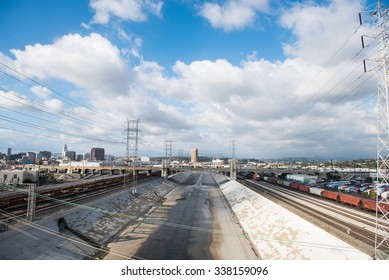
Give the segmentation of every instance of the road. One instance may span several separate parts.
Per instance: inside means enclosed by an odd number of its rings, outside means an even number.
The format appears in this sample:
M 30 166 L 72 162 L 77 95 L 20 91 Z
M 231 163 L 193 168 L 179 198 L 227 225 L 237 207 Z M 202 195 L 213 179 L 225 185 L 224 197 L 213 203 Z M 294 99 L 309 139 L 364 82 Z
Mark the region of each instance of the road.
M 151 209 L 144 217 L 140 218 L 138 223 L 125 229 L 117 239 L 108 245 L 112 254 L 107 254 L 104 259 L 118 259 L 118 253 L 129 258 L 163 260 L 172 260 L 177 259 L 181 260 L 234 259 L 259 259 L 250 244 L 221 193 L 213 177 L 208 173 L 193 173 L 167 195 L 164 203 Z

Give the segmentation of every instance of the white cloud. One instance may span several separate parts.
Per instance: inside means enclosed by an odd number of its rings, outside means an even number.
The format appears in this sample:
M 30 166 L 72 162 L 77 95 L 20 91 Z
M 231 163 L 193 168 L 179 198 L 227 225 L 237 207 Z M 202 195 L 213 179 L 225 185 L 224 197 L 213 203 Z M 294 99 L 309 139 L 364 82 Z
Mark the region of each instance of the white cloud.
M 30 105 L 30 102 L 29 102 L 27 97 L 16 92 L 12 91 L 2 90 L 1 86 L 0 89 L 0 105 L 3 107 L 11 109 L 18 109 L 25 108 L 26 105 Z
M 25 50 L 10 50 L 15 56 L 14 66 L 18 69 L 22 69 L 25 75 L 43 80 L 54 78 L 64 80 L 80 87 L 85 88 L 99 94 L 108 94 L 113 95 L 125 93 L 129 75 L 128 69 L 120 57 L 120 51 L 105 38 L 98 34 L 93 33 L 88 36 L 82 36 L 78 34 L 70 34 L 62 37 L 53 44 L 49 45 L 45 45 L 37 44 L 33 46 L 26 46 Z
M 201 7 L 200 14 L 202 16 L 208 20 L 214 28 L 220 28 L 226 31 L 245 28 L 253 23 L 258 12 L 267 12 L 269 0 L 229 0 L 221 5 L 217 3 L 211 2 L 207 2 Z
M 51 109 L 58 110 L 56 111 L 61 110 L 63 109 L 63 103 L 59 100 L 54 98 L 52 99 L 46 100 L 44 101 L 44 105 L 45 105 L 51 108 Z
M 30 90 L 38 97 L 42 99 L 46 99 L 51 96 L 51 90 L 46 87 L 42 86 L 32 86 Z
M 358 14 L 364 8 L 359 1 L 341 0 L 334 0 L 325 6 L 316 4 L 310 2 L 304 3 L 296 3 L 290 10 L 285 10 L 280 19 L 281 24 L 285 27 L 291 30 L 295 37 L 295 42 L 284 44 L 284 52 L 288 55 L 302 59 L 308 62 L 325 64 L 330 57 L 330 55 L 335 54 L 339 47 L 344 43 L 347 38 L 352 36 L 359 26 Z M 344 54 L 348 55 L 348 51 L 353 51 L 361 46 L 360 37 L 354 36 L 351 42 L 353 44 L 348 44 Z M 364 34 L 363 26 L 359 34 Z M 319 55 L 317 50 L 321 50 Z M 366 34 L 369 34 L 365 28 Z M 339 61 L 337 58 L 334 62 Z
M 145 21 L 148 14 L 152 14 L 157 16 L 161 16 L 161 11 L 163 2 L 158 0 L 148 0 L 144 1 L 140 0 L 90 0 L 90 6 L 94 9 L 96 13 L 93 18 L 92 23 L 103 24 L 107 24 L 109 21 L 111 16 L 117 17 L 123 20 L 128 20 L 138 22 Z

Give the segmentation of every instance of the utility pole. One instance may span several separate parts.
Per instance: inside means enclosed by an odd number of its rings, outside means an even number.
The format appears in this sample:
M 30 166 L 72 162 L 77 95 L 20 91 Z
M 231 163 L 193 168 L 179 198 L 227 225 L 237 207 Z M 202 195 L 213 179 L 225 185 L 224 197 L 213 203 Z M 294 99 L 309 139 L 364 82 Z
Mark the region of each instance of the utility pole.
M 389 204 L 389 198 L 382 198 L 378 192 L 380 180 L 382 184 L 389 184 L 389 176 L 388 172 L 389 168 L 389 97 L 388 92 L 389 80 L 388 76 L 389 72 L 389 10 L 383 5 L 381 1 L 378 1 L 375 7 L 371 10 L 363 12 L 359 14 L 361 25 L 362 23 L 362 14 L 369 14 L 369 20 L 374 28 L 373 34 L 369 34 L 378 42 L 377 58 L 378 70 L 378 81 L 377 104 L 378 117 L 377 124 L 377 155 L 376 208 L 376 221 L 375 244 L 374 259 L 389 260 L 389 252 L 385 251 L 385 247 L 389 247 L 389 229 L 383 226 L 382 221 L 389 222 L 389 214 L 381 206 L 385 204 Z M 362 38 L 362 46 L 364 47 L 363 36 Z M 364 60 L 365 72 L 366 70 L 366 65 Z

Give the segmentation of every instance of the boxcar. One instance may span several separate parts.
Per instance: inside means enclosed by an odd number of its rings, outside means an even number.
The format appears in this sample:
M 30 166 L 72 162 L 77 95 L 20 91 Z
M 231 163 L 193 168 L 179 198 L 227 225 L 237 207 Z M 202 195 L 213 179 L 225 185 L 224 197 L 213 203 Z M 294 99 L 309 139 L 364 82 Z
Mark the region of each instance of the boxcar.
M 298 189 L 299 183 L 295 182 L 291 182 L 289 186 L 289 187 L 294 189 Z
M 303 184 L 298 184 L 298 189 L 303 192 L 309 192 L 309 187 Z

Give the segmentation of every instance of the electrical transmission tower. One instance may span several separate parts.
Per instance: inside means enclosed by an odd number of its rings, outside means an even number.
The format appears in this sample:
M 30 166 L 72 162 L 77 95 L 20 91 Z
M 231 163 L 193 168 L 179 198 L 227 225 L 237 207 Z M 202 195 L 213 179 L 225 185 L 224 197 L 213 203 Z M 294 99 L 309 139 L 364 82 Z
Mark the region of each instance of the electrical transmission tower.
M 139 126 L 139 119 L 134 119 L 136 120 L 127 120 L 126 139 L 126 159 L 127 165 L 132 167 L 133 172 L 132 185 L 132 194 L 136 194 L 137 182 L 137 170 L 135 169 L 137 165 L 138 159 L 138 153 L 139 131 L 140 133 Z
M 374 29 L 372 36 L 378 43 L 377 57 L 378 71 L 378 81 L 377 104 L 378 117 L 377 128 L 377 171 L 376 202 L 376 222 L 375 245 L 375 250 L 374 255 L 375 259 L 381 259 L 385 260 L 389 259 L 389 253 L 387 249 L 389 246 L 389 230 L 381 224 L 384 221 L 389 222 L 389 213 L 383 209 L 383 205 L 389 204 L 389 197 L 381 197 L 378 191 L 380 184 L 389 184 L 389 101 L 388 90 L 389 82 L 388 78 L 389 70 L 389 10 L 379 0 L 376 5 L 372 10 L 366 11 L 370 16 Z
M 172 153 L 172 140 L 167 140 L 165 141 L 166 145 L 166 158 L 170 164 Z

